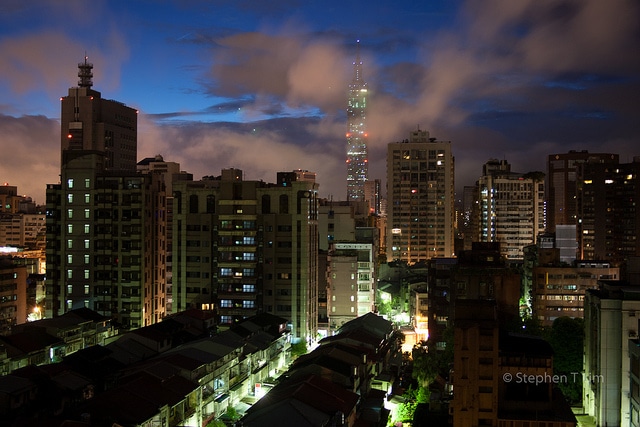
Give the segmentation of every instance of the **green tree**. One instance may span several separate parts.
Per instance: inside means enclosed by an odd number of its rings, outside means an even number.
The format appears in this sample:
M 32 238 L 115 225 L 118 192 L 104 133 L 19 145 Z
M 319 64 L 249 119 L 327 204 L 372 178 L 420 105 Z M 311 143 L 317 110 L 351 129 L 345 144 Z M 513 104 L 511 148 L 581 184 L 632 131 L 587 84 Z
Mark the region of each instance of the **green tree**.
M 440 371 L 440 360 L 436 351 L 432 351 L 430 352 L 422 346 L 415 346 L 412 352 L 413 365 L 412 378 L 416 380 L 419 387 L 424 387 L 428 388 L 436 378 Z
M 226 414 L 231 421 L 236 421 L 241 418 L 238 412 L 234 407 L 230 406 L 228 406 L 226 412 Z
M 584 320 L 579 318 L 561 317 L 555 320 L 549 332 L 548 340 L 554 352 L 554 374 L 563 376 L 568 380 L 558 383 L 559 387 L 569 402 L 574 403 L 579 402 L 582 397 L 582 379 L 581 375 L 583 368 Z
M 413 367 L 412 376 L 418 383 L 418 385 L 428 388 L 438 375 L 446 378 L 453 362 L 454 334 L 454 327 L 448 327 L 443 331 L 442 340 L 445 344 L 444 348 L 440 350 L 437 349 L 437 344 L 435 340 L 429 339 L 425 345 L 417 346 L 412 350 Z
M 304 340 L 300 340 L 300 341 L 296 343 L 291 345 L 291 355 L 294 360 L 298 357 L 302 355 L 307 354 L 308 351 L 306 342 Z
M 395 425 L 402 422 L 413 420 L 414 414 L 418 404 L 421 403 L 426 403 L 428 400 L 428 390 L 424 387 L 420 387 L 420 386 L 414 389 L 411 385 L 402 395 L 404 402 L 398 405 L 394 412 L 390 416 L 388 425 Z

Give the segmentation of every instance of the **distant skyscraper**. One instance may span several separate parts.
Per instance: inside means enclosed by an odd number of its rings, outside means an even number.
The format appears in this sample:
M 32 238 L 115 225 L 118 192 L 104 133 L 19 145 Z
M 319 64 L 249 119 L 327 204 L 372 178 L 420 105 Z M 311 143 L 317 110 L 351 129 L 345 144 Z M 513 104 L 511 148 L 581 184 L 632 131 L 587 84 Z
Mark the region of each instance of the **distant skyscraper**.
M 362 74 L 362 62 L 360 58 L 359 45 L 358 40 L 356 59 L 354 63 L 354 75 L 352 83 L 349 86 L 349 93 L 347 113 L 347 117 L 348 127 L 346 135 L 347 139 L 347 199 L 351 201 L 361 201 L 365 199 L 365 194 L 364 185 L 368 178 L 368 166 L 367 141 L 368 135 L 366 129 L 366 113 L 368 90 Z
M 387 231 L 387 260 L 399 259 L 411 264 L 437 257 L 451 257 L 454 253 L 454 158 L 452 154 L 450 141 L 439 141 L 429 136 L 429 132 L 418 129 L 410 133 L 410 139 L 402 142 L 393 142 L 388 144 L 387 161 Z

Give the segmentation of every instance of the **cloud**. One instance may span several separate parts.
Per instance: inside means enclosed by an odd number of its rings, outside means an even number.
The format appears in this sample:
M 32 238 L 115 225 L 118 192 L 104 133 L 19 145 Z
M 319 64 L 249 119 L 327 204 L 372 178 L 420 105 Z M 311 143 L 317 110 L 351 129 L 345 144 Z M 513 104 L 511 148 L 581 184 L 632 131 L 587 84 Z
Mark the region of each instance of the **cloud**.
M 94 64 L 94 81 L 98 80 L 104 88 L 112 90 L 120 85 L 120 65 L 128 55 L 126 44 L 117 32 L 107 32 L 105 39 L 108 51 L 104 51 L 98 47 L 87 46 L 60 32 L 45 31 L 40 33 L 11 38 L 0 39 L 0 55 L 3 59 L 0 63 L 0 74 L 3 78 L 2 82 L 13 95 L 23 96 L 27 93 L 45 93 L 54 99 L 65 94 L 68 88 L 77 85 L 77 64 L 83 61 L 83 53 L 90 53 L 89 62 Z
M 640 4 L 633 0 L 592 1 L 572 0 L 471 0 L 466 2 L 454 26 L 410 38 L 407 31 L 384 32 L 374 25 L 362 38 L 363 71 L 370 90 L 368 117 L 370 178 L 386 178 L 386 144 L 406 138 L 418 126 L 440 140 L 450 140 L 456 160 L 456 187 L 473 184 L 482 171 L 482 164 L 491 158 L 507 159 L 516 171 L 544 170 L 547 154 L 577 150 L 618 152 L 626 162 L 637 154 L 640 76 Z M 167 107 L 162 114 L 139 116 L 139 158 L 162 154 L 167 161 L 177 161 L 197 179 L 205 175 L 218 175 L 222 168 L 237 167 L 244 170 L 246 178 L 274 182 L 276 172 L 301 168 L 317 172 L 322 195 L 346 196 L 345 142 L 347 87 L 352 78 L 353 44 L 344 41 L 353 37 L 354 28 L 311 29 L 303 23 L 284 20 L 282 26 L 248 32 L 228 27 L 178 29 L 174 32 L 190 36 L 153 49 L 154 66 L 160 67 L 167 58 L 185 58 L 171 49 L 188 46 L 197 54 L 189 59 L 190 72 L 206 66 L 207 72 L 198 76 L 202 94 L 216 100 L 192 110 Z M 122 69 L 130 53 L 145 47 L 110 14 L 105 17 L 107 29 L 87 48 L 80 39 L 58 28 L 0 39 L 0 76 L 15 95 L 43 91 L 56 98 L 74 84 L 79 53 L 89 50 L 101 91 L 108 97 L 120 83 Z M 27 116 L 0 123 L 14 133 L 35 118 Z M 59 129 L 55 129 L 50 158 L 56 172 L 59 167 Z M 244 123 L 210 123 L 189 121 L 196 119 L 217 121 L 235 111 Z M 420 43 L 407 49 L 411 54 L 398 61 L 398 53 L 414 42 Z M 11 112 L 9 101 L 4 100 L 0 112 Z M 43 138 L 24 135 L 25 142 Z M 72 18 L 77 23 L 82 13 Z
M 385 63 L 385 56 L 394 52 L 364 52 L 365 79 L 370 83 L 368 119 L 370 166 L 370 178 L 385 178 L 386 144 L 407 138 L 410 131 L 418 127 L 428 130 L 439 139 L 452 141 L 456 162 L 458 188 L 472 184 L 482 171 L 482 164 L 491 158 L 506 158 L 517 171 L 545 170 L 547 154 L 575 149 L 602 152 L 607 147 L 616 147 L 629 159 L 640 131 L 633 117 L 637 116 L 639 45 L 637 34 L 639 7 L 634 1 L 621 0 L 617 3 L 591 1 L 511 0 L 467 1 L 455 29 L 442 30 L 433 38 L 425 39 L 414 61 Z M 246 121 L 265 119 L 269 107 L 281 118 L 291 109 L 315 105 L 324 127 L 317 126 L 303 138 L 316 138 L 317 145 L 331 147 L 333 172 L 328 174 L 335 181 L 322 186 L 344 185 L 344 145 L 346 89 L 351 77 L 351 56 L 337 40 L 335 33 L 314 39 L 291 31 L 290 25 L 271 33 L 242 33 L 216 38 L 207 89 L 211 95 L 234 97 L 256 94 L 244 108 Z M 240 152 L 250 141 L 267 152 L 279 153 L 285 147 L 301 155 L 312 155 L 307 151 L 297 151 L 296 146 L 305 144 L 295 132 L 263 133 L 259 139 L 253 140 L 237 129 L 228 129 L 223 133 L 215 133 L 216 140 L 228 150 L 232 145 Z M 241 160 L 260 170 L 259 162 L 249 161 L 251 155 Z M 274 161 L 276 166 L 289 157 L 278 156 Z M 313 165 L 326 170 L 327 164 L 311 161 Z M 385 34 L 385 44 L 392 45 L 393 39 Z M 203 150 L 201 137 L 195 146 Z
M 3 148 L 3 153 L 0 157 L 0 179 L 5 182 L 18 187 L 18 194 L 30 196 L 36 203 L 45 204 L 46 183 L 59 183 L 60 165 L 60 126 L 57 121 L 41 116 L 25 116 L 18 118 L 0 115 L 0 144 Z
M 222 169 L 233 168 L 243 169 L 245 180 L 262 180 L 266 182 L 275 182 L 277 172 L 301 169 L 316 172 L 321 194 L 325 195 L 334 194 L 339 199 L 346 195 L 346 182 L 342 175 L 336 175 L 336 168 L 344 168 L 343 141 L 332 137 L 337 132 L 342 132 L 335 123 L 316 118 L 304 120 L 296 119 L 286 119 L 249 123 L 205 123 L 180 126 L 158 125 L 142 116 L 139 123 L 139 142 L 138 149 L 139 157 L 150 157 L 160 153 L 166 161 L 180 162 L 181 169 L 193 174 L 196 180 L 207 175 L 219 175 Z

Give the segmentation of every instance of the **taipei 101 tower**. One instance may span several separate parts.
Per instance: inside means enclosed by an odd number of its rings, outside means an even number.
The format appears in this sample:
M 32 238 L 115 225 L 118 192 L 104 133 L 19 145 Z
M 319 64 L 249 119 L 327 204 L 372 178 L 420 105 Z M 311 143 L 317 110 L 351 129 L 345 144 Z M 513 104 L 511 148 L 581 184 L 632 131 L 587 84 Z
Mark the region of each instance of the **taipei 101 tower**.
M 353 64 L 354 68 L 354 75 L 352 83 L 349 85 L 347 115 L 347 123 L 348 127 L 346 135 L 347 141 L 347 156 L 346 160 L 347 168 L 347 201 L 365 201 L 365 183 L 368 178 L 368 165 L 367 142 L 368 135 L 366 129 L 366 113 L 368 89 L 366 84 L 363 79 L 362 70 L 362 63 L 360 59 L 360 43 L 358 39 L 356 59 Z

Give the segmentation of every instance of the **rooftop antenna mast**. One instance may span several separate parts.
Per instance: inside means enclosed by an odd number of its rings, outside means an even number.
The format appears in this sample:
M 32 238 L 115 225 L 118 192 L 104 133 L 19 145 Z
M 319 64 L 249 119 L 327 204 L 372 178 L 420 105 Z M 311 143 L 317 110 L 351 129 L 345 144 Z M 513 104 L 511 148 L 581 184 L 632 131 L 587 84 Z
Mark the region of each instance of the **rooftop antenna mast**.
M 79 63 L 78 66 L 79 71 L 78 72 L 79 81 L 78 82 L 79 87 L 84 87 L 91 88 L 93 84 L 92 80 L 93 76 L 92 70 L 93 68 L 93 64 L 88 62 L 88 57 L 85 52 L 84 62 Z

